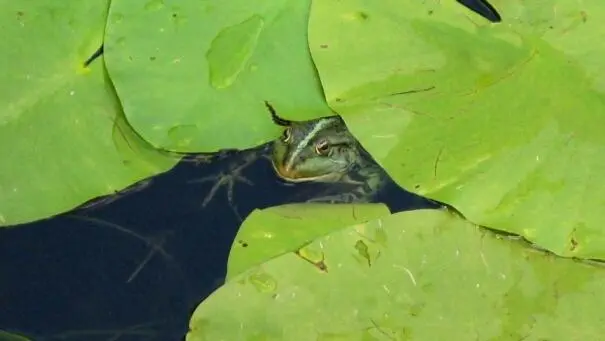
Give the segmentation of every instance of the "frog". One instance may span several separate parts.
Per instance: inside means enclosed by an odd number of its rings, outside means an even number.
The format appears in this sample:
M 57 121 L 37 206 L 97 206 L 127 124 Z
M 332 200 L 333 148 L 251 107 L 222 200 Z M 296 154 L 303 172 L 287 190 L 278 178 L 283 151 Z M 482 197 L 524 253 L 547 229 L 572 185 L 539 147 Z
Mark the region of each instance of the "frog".
M 267 100 L 264 104 L 271 116 L 272 122 L 283 129 L 279 137 L 253 148 L 239 151 L 235 161 L 224 171 L 219 174 L 193 180 L 190 182 L 215 182 L 203 200 L 202 207 L 206 206 L 222 186 L 226 187 L 228 202 L 233 209 L 234 185 L 239 182 L 249 185 L 254 185 L 251 181 L 242 175 L 242 171 L 251 164 L 262 159 L 269 161 L 278 178 L 287 184 L 310 182 L 326 184 L 336 193 L 315 196 L 304 201 L 310 203 L 362 203 L 371 202 L 387 181 L 388 175 L 372 158 L 348 129 L 343 119 L 338 115 L 331 115 L 304 121 L 295 121 L 282 118 Z
M 272 142 L 270 160 L 276 175 L 285 182 L 292 183 L 312 182 L 328 184 L 339 192 L 326 195 L 320 195 L 306 201 L 313 203 L 364 203 L 373 201 L 376 195 L 387 182 L 388 175 L 363 147 L 350 131 L 342 118 L 337 114 L 304 121 L 293 121 L 282 118 L 271 104 L 265 100 L 265 105 L 271 115 L 273 122 L 283 128 L 281 135 Z

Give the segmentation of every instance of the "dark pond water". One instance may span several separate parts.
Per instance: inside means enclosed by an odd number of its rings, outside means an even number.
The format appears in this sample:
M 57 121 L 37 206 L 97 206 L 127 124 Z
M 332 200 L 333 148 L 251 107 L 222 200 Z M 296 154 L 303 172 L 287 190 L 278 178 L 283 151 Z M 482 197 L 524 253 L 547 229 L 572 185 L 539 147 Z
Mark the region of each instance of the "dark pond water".
M 216 163 L 204 164 L 183 160 L 170 171 L 151 178 L 122 195 L 114 196 L 115 200 L 77 209 L 52 218 L 9 229 L 0 229 L 0 329 L 26 332 L 37 340 L 120 340 L 127 341 L 158 340 L 181 340 L 186 332 L 190 316 L 196 306 L 223 282 L 230 247 L 241 222 L 252 210 L 292 202 L 301 202 L 314 196 L 320 189 L 316 184 L 287 185 L 277 179 L 268 160 L 258 160 L 242 172 L 253 184 L 235 183 L 232 206 L 228 203 L 226 187 L 220 188 L 205 208 L 201 203 L 213 186 L 212 182 L 191 183 L 196 179 L 225 172 L 241 158 L 237 153 Z M 431 202 L 402 190 L 392 183 L 380 193 L 377 200 L 388 204 L 393 212 L 435 206 Z

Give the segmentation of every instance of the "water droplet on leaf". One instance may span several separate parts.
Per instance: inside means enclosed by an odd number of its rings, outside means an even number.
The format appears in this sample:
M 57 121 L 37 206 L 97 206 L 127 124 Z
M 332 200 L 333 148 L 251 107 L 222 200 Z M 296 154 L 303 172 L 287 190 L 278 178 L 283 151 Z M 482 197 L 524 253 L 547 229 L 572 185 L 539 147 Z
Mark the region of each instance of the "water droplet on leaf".
M 275 279 L 269 275 L 265 273 L 255 273 L 248 278 L 249 282 L 260 292 L 271 292 L 275 291 L 277 287 L 277 283 Z
M 144 9 L 146 10 L 155 11 L 161 9 L 164 5 L 164 1 L 162 0 L 151 0 L 145 4 Z
M 124 15 L 120 13 L 116 13 L 111 16 L 114 24 L 118 24 L 121 23 L 124 18 Z

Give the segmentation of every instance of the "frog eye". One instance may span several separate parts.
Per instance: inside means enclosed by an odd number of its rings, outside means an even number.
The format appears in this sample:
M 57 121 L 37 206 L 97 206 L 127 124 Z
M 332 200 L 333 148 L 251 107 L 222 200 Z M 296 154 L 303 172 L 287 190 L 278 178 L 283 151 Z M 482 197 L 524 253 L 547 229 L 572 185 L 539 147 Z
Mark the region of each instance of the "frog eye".
M 329 149 L 329 145 L 327 141 L 326 140 L 322 140 L 316 144 L 315 149 L 317 154 L 321 155 L 325 155 L 328 153 Z
M 282 141 L 287 143 L 288 142 L 291 140 L 291 128 L 289 127 L 283 131 L 281 138 Z

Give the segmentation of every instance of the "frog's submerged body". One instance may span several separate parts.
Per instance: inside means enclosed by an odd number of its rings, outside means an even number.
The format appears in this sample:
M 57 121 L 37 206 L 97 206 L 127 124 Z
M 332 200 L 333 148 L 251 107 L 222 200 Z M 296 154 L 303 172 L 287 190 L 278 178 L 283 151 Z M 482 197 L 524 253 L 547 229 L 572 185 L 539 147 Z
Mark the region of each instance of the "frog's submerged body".
M 387 180 L 388 176 L 382 168 L 376 163 L 347 128 L 345 122 L 338 116 L 331 116 L 305 121 L 291 121 L 280 118 L 272 107 L 266 103 L 275 123 L 285 128 L 283 134 L 271 144 L 271 162 L 276 173 L 279 177 L 288 182 L 313 182 L 330 184 L 339 191 L 337 193 L 313 198 L 311 202 L 349 203 L 358 202 L 370 202 Z

